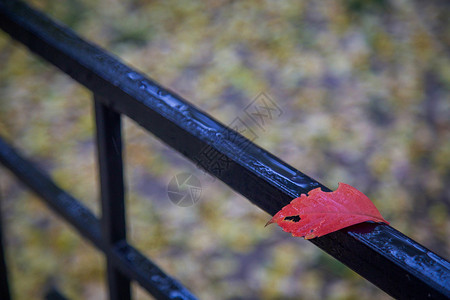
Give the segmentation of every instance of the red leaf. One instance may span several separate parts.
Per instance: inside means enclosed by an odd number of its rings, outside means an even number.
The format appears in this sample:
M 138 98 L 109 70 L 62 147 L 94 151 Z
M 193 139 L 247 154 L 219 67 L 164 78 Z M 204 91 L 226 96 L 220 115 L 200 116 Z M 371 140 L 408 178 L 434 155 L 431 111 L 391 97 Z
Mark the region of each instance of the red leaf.
M 322 236 L 327 234 L 352 225 L 363 222 L 368 221 L 380 222 L 390 224 L 381 215 L 375 206 L 367 196 L 353 187 L 343 183 L 339 183 L 338 189 L 333 192 L 324 192 L 319 188 L 312 190 L 307 195 L 303 194 L 281 209 L 266 225 L 276 222 L 284 231 L 289 232 L 294 236 L 304 237 L 305 239 L 309 239 Z

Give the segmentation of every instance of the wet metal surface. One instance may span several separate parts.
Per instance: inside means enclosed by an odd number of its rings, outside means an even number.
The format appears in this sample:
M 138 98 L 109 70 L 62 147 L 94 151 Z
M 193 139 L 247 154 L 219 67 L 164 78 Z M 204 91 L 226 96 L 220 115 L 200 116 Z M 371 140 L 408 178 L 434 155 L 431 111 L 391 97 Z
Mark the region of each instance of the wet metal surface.
M 34 52 L 55 65 L 94 92 L 105 105 L 119 113 L 126 115 L 173 148 L 194 162 L 205 147 L 210 147 L 215 153 L 224 157 L 227 167 L 221 170 L 206 166 L 206 170 L 227 184 L 269 214 L 273 215 L 294 198 L 315 188 L 320 187 L 325 190 L 330 191 L 318 182 L 290 166 L 215 120 L 175 94 L 164 88 L 154 81 L 125 65 L 116 58 L 95 46 L 82 40 L 69 30 L 54 23 L 42 15 L 17 2 L 0 0 L 0 27 L 13 37 L 26 45 Z M 420 299 L 450 297 L 449 268 L 448 262 L 387 225 L 379 224 L 360 224 L 310 241 L 339 260 L 388 293 L 397 298 Z
M 109 262 L 133 279 L 160 299 L 196 299 L 191 293 L 177 281 L 166 274 L 162 271 L 152 262 L 123 240 L 119 241 L 115 244 L 106 243 L 103 239 L 102 235 L 100 222 L 90 210 L 73 197 L 55 185 L 55 183 L 21 156 L 2 139 L 0 137 L 0 163 L 6 167 L 24 183 L 45 201 L 54 211 L 66 219 L 79 233 L 90 241 L 98 248 L 109 255 Z M 147 280 L 156 274 L 160 279 L 167 283 L 164 287 L 157 282 Z

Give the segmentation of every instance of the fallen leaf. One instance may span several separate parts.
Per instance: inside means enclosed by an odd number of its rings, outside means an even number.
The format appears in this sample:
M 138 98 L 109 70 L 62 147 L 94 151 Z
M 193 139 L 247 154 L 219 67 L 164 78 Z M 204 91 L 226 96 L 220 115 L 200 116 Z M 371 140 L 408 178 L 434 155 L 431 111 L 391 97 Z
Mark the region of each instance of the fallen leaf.
M 353 187 L 347 184 L 339 183 L 338 189 L 333 192 L 324 192 L 319 188 L 310 191 L 308 195 L 303 194 L 281 209 L 266 225 L 273 223 L 277 223 L 284 231 L 292 233 L 293 236 L 303 237 L 309 239 L 322 236 L 327 234 L 349 226 L 367 221 L 379 222 L 389 224 L 381 215 L 378 210 L 368 197 Z

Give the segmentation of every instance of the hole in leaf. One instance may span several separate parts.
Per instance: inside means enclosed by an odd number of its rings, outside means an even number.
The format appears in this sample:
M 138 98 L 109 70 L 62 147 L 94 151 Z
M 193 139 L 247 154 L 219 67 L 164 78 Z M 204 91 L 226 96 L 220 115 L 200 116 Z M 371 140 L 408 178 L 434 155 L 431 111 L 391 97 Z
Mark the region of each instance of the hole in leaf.
M 302 219 L 298 216 L 300 215 L 296 215 L 294 216 L 288 216 L 283 219 L 287 221 L 299 222 Z

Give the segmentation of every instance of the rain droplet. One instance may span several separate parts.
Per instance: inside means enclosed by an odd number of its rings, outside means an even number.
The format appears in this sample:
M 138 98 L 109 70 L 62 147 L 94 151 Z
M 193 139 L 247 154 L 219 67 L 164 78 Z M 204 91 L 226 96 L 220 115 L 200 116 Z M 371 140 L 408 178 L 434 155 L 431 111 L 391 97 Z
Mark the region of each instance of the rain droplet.
M 186 110 L 187 108 L 187 106 L 183 104 L 177 104 L 175 107 L 177 110 L 182 111 Z
M 129 72 L 128 74 L 127 72 L 127 77 L 133 80 L 141 79 L 142 77 L 141 75 L 135 72 Z
M 181 112 L 183 115 L 189 118 L 192 118 L 192 116 L 191 112 L 187 109 L 183 109 Z
M 305 180 L 304 176 L 300 175 L 296 175 L 291 178 L 291 179 L 293 182 L 300 183 L 304 183 L 305 181 Z
M 171 291 L 169 295 L 170 299 L 186 299 L 186 298 L 183 294 L 178 291 Z
M 145 90 L 146 90 L 148 86 L 146 82 L 145 81 L 141 81 L 140 84 L 139 88 Z
M 162 89 L 159 89 L 157 92 L 158 95 L 162 96 L 166 96 L 168 93 L 168 92 Z

